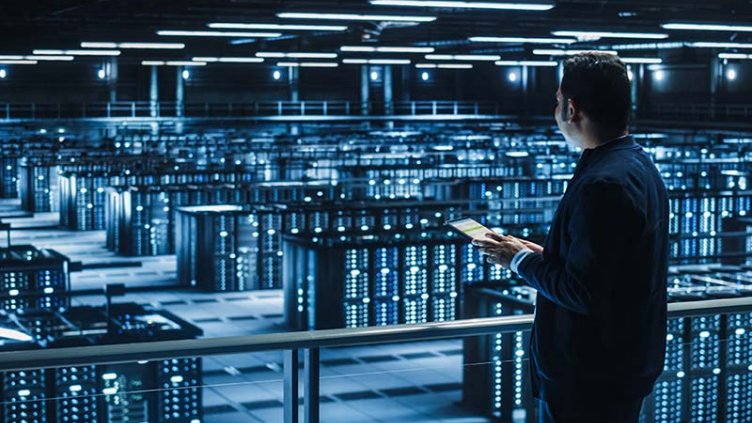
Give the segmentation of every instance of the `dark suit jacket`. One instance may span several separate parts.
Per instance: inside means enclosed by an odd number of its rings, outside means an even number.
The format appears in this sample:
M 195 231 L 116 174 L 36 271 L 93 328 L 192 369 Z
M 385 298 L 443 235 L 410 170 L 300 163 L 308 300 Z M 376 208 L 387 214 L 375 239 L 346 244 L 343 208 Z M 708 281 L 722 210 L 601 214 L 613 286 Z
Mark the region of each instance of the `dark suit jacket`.
M 648 155 L 631 137 L 627 136 L 584 151 L 555 215 L 544 245 L 544 254 L 529 254 L 518 266 L 519 274 L 538 294 L 530 347 L 533 393 L 540 399 L 569 398 L 576 394 L 592 398 L 640 398 L 650 393 L 656 379 L 663 369 L 666 341 L 666 291 L 668 248 L 668 204 L 666 190 L 658 171 Z

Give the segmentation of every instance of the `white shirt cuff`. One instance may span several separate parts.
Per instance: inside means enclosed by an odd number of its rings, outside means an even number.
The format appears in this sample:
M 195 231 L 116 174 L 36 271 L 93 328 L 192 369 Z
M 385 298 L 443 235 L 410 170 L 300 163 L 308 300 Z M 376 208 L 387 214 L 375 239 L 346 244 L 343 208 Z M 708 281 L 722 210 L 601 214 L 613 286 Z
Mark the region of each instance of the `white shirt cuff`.
M 525 248 L 519 251 L 514 255 L 510 263 L 510 268 L 514 273 L 518 273 L 518 268 L 519 264 L 523 261 L 526 256 L 534 252 L 530 249 Z

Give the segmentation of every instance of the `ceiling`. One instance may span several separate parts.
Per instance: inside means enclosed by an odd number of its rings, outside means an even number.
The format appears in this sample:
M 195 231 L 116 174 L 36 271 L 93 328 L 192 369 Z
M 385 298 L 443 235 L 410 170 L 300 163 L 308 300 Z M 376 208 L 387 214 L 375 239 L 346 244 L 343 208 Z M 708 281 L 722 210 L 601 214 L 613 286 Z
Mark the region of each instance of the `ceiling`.
M 595 0 L 557 0 L 553 9 L 541 12 L 374 6 L 363 0 L 339 1 L 325 0 L 88 0 L 3 0 L 0 5 L 0 55 L 31 54 L 33 49 L 76 49 L 82 41 L 184 42 L 185 50 L 167 51 L 124 50 L 121 60 L 132 61 L 147 59 L 189 59 L 194 56 L 252 56 L 255 51 L 337 51 L 340 45 L 369 43 L 406 46 L 428 45 L 436 47 L 436 53 L 509 53 L 517 58 L 530 57 L 530 49 L 548 47 L 507 44 L 469 43 L 466 39 L 471 36 L 527 36 L 550 37 L 553 30 L 596 30 L 670 33 L 669 41 L 752 41 L 752 32 L 666 31 L 658 25 L 671 21 L 752 24 L 752 0 L 668 0 L 656 1 L 634 0 L 599 1 Z M 285 31 L 279 39 L 247 39 L 156 36 L 156 30 L 206 30 L 209 22 L 224 22 L 345 25 L 349 28 L 343 32 Z M 275 13 L 289 11 L 370 14 L 429 15 L 438 17 L 436 21 L 410 26 L 396 26 L 370 21 L 331 21 L 279 19 Z M 602 40 L 598 42 L 576 45 L 584 47 L 626 42 L 618 39 Z

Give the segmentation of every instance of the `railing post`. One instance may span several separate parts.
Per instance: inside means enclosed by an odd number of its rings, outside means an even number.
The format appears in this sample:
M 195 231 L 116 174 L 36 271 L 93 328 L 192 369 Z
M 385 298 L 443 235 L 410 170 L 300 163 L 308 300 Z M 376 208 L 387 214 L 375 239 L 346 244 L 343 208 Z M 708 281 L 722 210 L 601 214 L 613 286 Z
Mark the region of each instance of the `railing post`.
M 107 117 L 109 118 L 113 117 L 111 115 L 111 102 L 107 102 Z
M 329 102 L 325 101 L 323 103 L 323 115 L 328 115 L 328 103 Z
M 36 117 L 36 107 L 35 103 L 32 103 L 32 119 L 35 119 Z
M 132 103 L 131 101 L 131 110 L 132 116 L 130 117 L 135 118 L 136 116 L 136 104 L 134 100 Z
M 458 114 L 458 103 L 456 100 L 453 104 L 453 114 L 456 115 Z
M 306 102 L 302 101 L 300 103 L 300 114 L 301 116 L 305 115 L 305 103 Z
M 10 120 L 10 103 L 6 103 L 5 107 L 6 111 L 6 120 Z
M 476 115 L 476 117 L 479 113 L 479 106 L 478 102 L 474 102 L 474 115 Z
M 283 351 L 283 366 L 283 423 L 299 423 L 298 415 L 299 407 L 299 380 L 298 376 L 299 358 L 299 351 L 296 349 Z
M 282 103 L 283 102 L 279 101 L 277 103 L 277 112 L 280 117 L 283 113 L 282 112 Z
M 304 350 L 304 423 L 319 423 L 320 385 L 320 350 L 317 348 L 309 348 Z
M 411 113 L 413 116 L 416 115 L 416 106 L 415 101 L 412 101 L 411 104 Z
M 437 103 L 438 102 L 434 101 L 432 103 L 432 115 L 436 115 L 437 113 Z
M 345 104 L 346 115 L 350 115 L 350 101 L 347 101 Z

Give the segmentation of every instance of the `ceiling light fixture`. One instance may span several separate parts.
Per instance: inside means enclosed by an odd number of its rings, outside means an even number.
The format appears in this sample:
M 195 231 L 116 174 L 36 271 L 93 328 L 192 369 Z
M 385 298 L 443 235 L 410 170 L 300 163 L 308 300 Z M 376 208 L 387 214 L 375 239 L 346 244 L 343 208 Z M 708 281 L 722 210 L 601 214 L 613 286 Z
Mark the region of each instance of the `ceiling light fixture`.
M 497 55 L 484 55 L 462 54 L 453 55 L 447 54 L 428 54 L 430 55 L 425 55 L 425 59 L 430 60 L 453 60 L 476 61 L 494 61 L 502 59 Z
M 546 38 L 524 37 L 509 37 L 487 36 L 475 36 L 469 38 L 469 41 L 474 42 L 499 43 L 526 43 L 549 44 L 570 44 L 576 42 L 577 40 L 569 38 Z
M 431 47 L 411 47 L 389 46 L 350 46 L 343 46 L 339 49 L 344 52 L 372 52 L 395 53 L 431 53 L 435 51 L 435 48 Z
M 124 42 L 120 43 L 110 42 L 83 42 L 79 46 L 83 48 L 118 49 L 116 48 L 125 49 L 185 49 L 185 43 L 153 43 L 131 42 Z
M 216 63 L 260 63 L 264 62 L 264 59 L 259 57 L 193 57 L 193 61 L 197 62 Z
M 251 23 L 209 23 L 207 26 L 214 29 L 242 29 L 265 30 L 286 31 L 284 30 L 299 31 L 343 31 L 347 30 L 347 26 L 341 25 L 306 25 L 284 24 L 273 24 Z
M 34 65 L 38 63 L 37 61 L 31 60 L 0 60 L 0 64 L 11 65 Z
M 398 65 L 405 64 L 409 64 L 412 62 L 408 59 L 374 59 L 348 58 L 342 60 L 342 64 L 377 64 L 386 65 L 393 64 Z
M 239 38 L 243 37 L 262 38 L 280 37 L 283 34 L 276 32 L 236 32 L 214 31 L 197 31 L 175 30 L 162 30 L 157 31 L 157 35 L 164 36 L 184 36 L 193 37 L 191 36 L 200 37 L 232 37 Z
M 661 64 L 663 59 L 658 58 L 636 57 L 620 57 L 620 59 L 623 63 L 632 64 Z
M 330 59 L 337 58 L 337 53 L 329 53 L 307 52 L 257 52 L 256 55 L 257 57 L 270 58 L 297 58 L 320 59 Z
M 37 50 L 33 50 L 33 55 L 52 55 L 59 56 L 63 55 L 80 56 L 118 56 L 122 53 L 118 50 L 53 50 L 39 49 Z
M 550 55 L 554 56 L 563 55 L 574 55 L 584 53 L 601 53 L 615 55 L 618 53 L 613 50 L 572 50 L 550 49 L 535 49 L 532 54 L 539 55 Z
M 302 19 L 333 20 L 373 21 L 404 22 L 431 22 L 437 19 L 435 16 L 420 16 L 398 15 L 386 15 L 364 14 L 342 13 L 307 13 L 285 12 L 283 13 L 278 13 L 277 17 L 281 18 Z
M 566 37 L 574 37 L 580 40 L 586 40 L 590 41 L 602 38 L 620 38 L 643 39 L 663 39 L 668 38 L 668 34 L 656 33 L 642 33 L 620 32 L 587 31 L 576 31 L 564 30 L 562 31 L 553 31 L 551 35 Z
M 372 5 L 387 6 L 427 7 L 450 8 L 486 9 L 509 10 L 532 11 L 545 11 L 553 8 L 554 4 L 538 3 L 520 3 L 483 1 L 485 2 L 469 1 L 443 0 L 369 0 Z
M 141 61 L 141 65 L 146 66 L 206 66 L 207 64 L 206 62 L 192 61 L 163 61 L 147 60 Z
M 682 23 L 669 23 L 660 25 L 665 29 L 676 30 L 687 30 L 710 31 L 722 31 L 745 32 L 752 32 L 752 26 L 746 25 L 709 24 Z
M 276 66 L 283 67 L 315 67 L 332 68 L 340 66 L 337 62 L 278 62 Z
M 526 66 L 549 67 L 553 67 L 558 66 L 558 62 L 554 61 L 529 61 L 525 60 L 517 61 L 503 60 L 505 61 L 496 61 L 494 65 L 501 66 Z
M 692 47 L 699 48 L 752 48 L 752 43 L 747 43 L 725 42 L 693 42 L 688 44 Z

